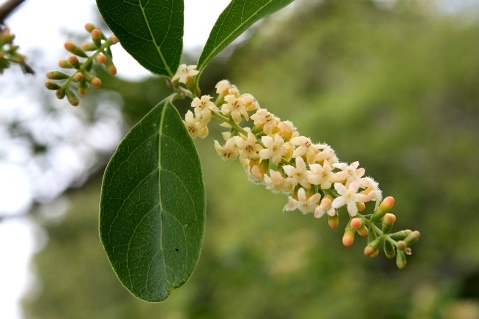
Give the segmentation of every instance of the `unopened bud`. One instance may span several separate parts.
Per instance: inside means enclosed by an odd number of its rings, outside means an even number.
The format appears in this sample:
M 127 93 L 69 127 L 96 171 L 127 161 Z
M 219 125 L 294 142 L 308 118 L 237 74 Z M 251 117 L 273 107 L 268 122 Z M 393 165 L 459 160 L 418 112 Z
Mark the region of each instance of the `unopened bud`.
M 405 242 L 407 246 L 409 246 L 416 242 L 420 237 L 420 232 L 418 231 L 413 231 L 404 239 L 404 243 Z
M 397 244 L 397 249 L 400 250 L 405 250 L 407 248 L 407 244 L 403 241 L 398 241 Z
M 359 212 L 361 212 L 365 210 L 366 206 L 364 202 L 357 202 L 356 205 Z
M 84 25 L 86 31 L 89 32 L 93 32 L 91 31 L 97 27 L 92 23 L 86 23 L 85 26 Z
M 79 100 L 78 98 L 73 91 L 72 91 L 68 89 L 65 90 L 66 96 L 67 98 L 69 103 L 73 106 L 78 106 L 79 104 Z
M 73 80 L 77 82 L 81 82 L 79 81 L 83 80 L 84 77 L 82 73 L 80 72 L 76 72 L 73 76 Z
M 56 90 L 60 89 L 60 86 L 56 83 L 52 81 L 46 81 L 45 83 L 45 87 L 50 90 Z
M 402 250 L 397 250 L 396 259 L 396 264 L 399 269 L 403 269 L 405 268 L 407 263 L 406 256 L 405 252 Z
M 387 258 L 392 259 L 394 258 L 396 254 L 396 250 L 394 246 L 391 242 L 386 240 L 384 243 L 383 248 L 384 248 L 384 252 Z
M 70 41 L 66 41 L 64 44 L 64 48 L 71 53 L 81 57 L 86 58 L 88 57 L 86 53 L 80 48 Z
M 363 221 L 362 218 L 359 218 L 355 217 L 357 218 L 352 218 L 350 222 L 351 227 L 357 231 L 360 236 L 364 237 L 368 235 L 368 230 Z
M 46 77 L 49 79 L 58 80 L 64 79 L 68 79 L 70 77 L 69 75 L 64 73 L 60 71 L 49 71 L 46 73 Z
M 78 89 L 77 89 L 79 94 L 82 95 L 86 95 L 88 90 L 88 86 L 86 81 L 83 78 L 78 84 Z
M 64 59 L 60 59 L 58 63 L 59 67 L 64 68 L 73 68 L 73 65 L 66 60 Z
M 388 213 L 384 216 L 382 223 L 382 230 L 384 234 L 386 234 L 390 232 L 396 220 L 396 216 L 394 214 Z
M 95 28 L 90 32 L 91 34 L 91 38 L 96 47 L 99 48 L 101 47 L 101 43 L 102 35 L 101 31 L 99 29 Z
M 371 221 L 376 222 L 380 220 L 384 217 L 386 213 L 390 212 L 395 203 L 394 197 L 390 196 L 387 196 L 375 210 L 372 217 L 371 216 Z
M 82 66 L 81 65 L 78 59 L 75 55 L 71 55 L 68 57 L 68 61 L 74 68 L 78 69 Z
M 117 71 L 117 70 L 116 66 L 112 63 L 108 65 L 107 68 L 108 73 L 112 75 L 116 75 Z
M 59 99 L 63 99 L 65 96 L 65 89 L 60 88 L 60 90 L 59 88 L 56 92 L 56 97 Z
M 110 37 L 113 44 L 115 44 L 119 42 L 119 39 L 114 35 L 113 35 Z
M 107 57 L 103 54 L 99 54 L 98 56 L 97 54 L 96 60 L 97 62 L 102 64 L 106 62 L 107 61 Z
M 94 78 L 87 82 L 91 83 L 89 84 L 96 88 L 101 87 L 102 82 L 101 81 L 98 77 L 94 77 Z
M 401 231 L 400 231 L 393 233 L 389 235 L 391 239 L 396 240 L 403 240 L 412 232 L 409 230 L 403 230 Z
M 368 256 L 377 256 L 377 255 L 379 248 L 383 241 L 383 237 L 377 237 L 377 238 L 370 242 L 368 244 L 365 248 L 364 250 L 364 254 Z
M 354 241 L 355 231 L 352 229 L 346 229 L 342 238 L 342 242 L 344 246 L 348 247 L 353 245 Z
M 328 215 L 328 225 L 331 227 L 329 228 L 336 229 L 339 225 L 339 218 L 337 214 L 336 214 L 332 216 Z
M 95 51 L 97 48 L 94 43 L 90 42 L 86 42 L 81 45 L 82 50 L 87 51 Z

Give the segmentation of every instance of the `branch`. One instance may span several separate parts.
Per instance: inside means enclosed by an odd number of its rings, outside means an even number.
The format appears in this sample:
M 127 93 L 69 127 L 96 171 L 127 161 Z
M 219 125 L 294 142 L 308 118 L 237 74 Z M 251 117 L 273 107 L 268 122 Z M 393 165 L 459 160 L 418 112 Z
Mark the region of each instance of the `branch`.
M 0 7 L 0 24 L 4 24 L 4 20 L 21 4 L 26 0 L 9 0 L 1 6 Z

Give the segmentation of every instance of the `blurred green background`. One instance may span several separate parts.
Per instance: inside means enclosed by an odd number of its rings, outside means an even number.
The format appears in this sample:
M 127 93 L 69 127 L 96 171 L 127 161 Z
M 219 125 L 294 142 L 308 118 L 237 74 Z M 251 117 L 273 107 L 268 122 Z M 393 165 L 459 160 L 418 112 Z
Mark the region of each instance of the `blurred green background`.
M 359 237 L 353 247 L 343 248 L 341 227 L 331 231 L 325 220 L 282 211 L 287 197 L 273 194 L 249 182 L 238 162 L 222 161 L 213 149 L 213 138 L 219 139 L 219 130 L 213 129 L 209 139 L 196 141 L 201 156 L 208 197 L 207 221 L 201 259 L 190 280 L 162 303 L 150 304 L 137 300 L 121 287 L 109 265 L 98 238 L 98 209 L 101 173 L 93 176 L 83 187 L 65 193 L 70 208 L 63 219 L 36 218 L 48 233 L 48 245 L 33 258 L 39 285 L 22 301 L 28 318 L 50 319 L 195 318 L 313 318 L 344 319 L 380 318 L 403 319 L 442 318 L 479 319 L 479 71 L 479 19 L 470 12 L 446 14 L 427 1 L 304 1 L 293 10 L 277 14 L 249 32 L 249 38 L 210 65 L 202 80 L 203 93 L 210 94 L 216 81 L 227 77 L 243 92 L 252 93 L 263 106 L 284 120 L 292 120 L 302 134 L 331 145 L 341 160 L 347 162 L 359 160 L 367 173 L 378 181 L 385 195 L 395 195 L 396 229 L 419 229 L 423 236 L 414 246 L 406 270 L 400 271 L 383 254 L 373 260 L 362 255 L 364 240 Z M 120 92 L 124 103 L 123 114 L 131 125 L 142 117 L 167 91 L 161 79 L 148 79 L 138 83 L 112 79 L 105 81 L 106 88 Z

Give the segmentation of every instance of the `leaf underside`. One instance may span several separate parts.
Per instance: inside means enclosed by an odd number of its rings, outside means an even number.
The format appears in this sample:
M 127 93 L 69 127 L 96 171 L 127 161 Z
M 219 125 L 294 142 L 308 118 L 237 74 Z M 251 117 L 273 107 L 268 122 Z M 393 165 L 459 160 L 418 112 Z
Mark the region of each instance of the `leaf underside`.
M 135 126 L 128 133 L 118 147 L 106 169 L 103 181 L 100 208 L 100 237 L 111 264 L 121 283 L 134 295 L 146 301 L 161 301 L 167 298 L 171 290 L 183 285 L 190 276 L 196 265 L 200 254 L 205 219 L 206 199 L 199 158 L 195 147 L 171 101 L 167 99 L 160 103 Z
M 197 64 L 199 70 L 203 70 L 206 66 L 208 62 L 212 59 L 257 21 L 277 11 L 294 1 L 292 0 L 232 0 L 230 4 L 226 7 L 217 20 L 211 32 L 200 57 Z
M 144 67 L 155 74 L 172 77 L 177 69 L 182 55 L 184 12 L 184 5 L 183 0 L 97 0 L 97 6 L 106 24 L 118 38 L 124 49 Z

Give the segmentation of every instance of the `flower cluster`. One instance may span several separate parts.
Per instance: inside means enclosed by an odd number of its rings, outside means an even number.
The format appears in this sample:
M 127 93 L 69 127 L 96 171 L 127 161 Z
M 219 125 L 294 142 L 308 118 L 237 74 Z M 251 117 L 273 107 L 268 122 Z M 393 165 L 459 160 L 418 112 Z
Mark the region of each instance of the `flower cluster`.
M 18 52 L 18 45 L 15 45 L 13 42 L 16 36 L 10 32 L 9 28 L 5 27 L 0 24 L 0 74 L 2 74 L 5 69 L 9 67 L 11 63 L 15 63 L 19 64 L 25 73 L 35 74 L 32 68 L 26 64 L 26 57 Z
M 110 47 L 118 42 L 118 38 L 114 35 L 107 38 L 96 26 L 88 22 L 85 26 L 86 31 L 90 33 L 92 41 L 83 43 L 80 47 L 69 41 L 64 42 L 64 48 L 72 54 L 66 59 L 59 60 L 59 67 L 66 69 L 72 69 L 76 71 L 71 75 L 65 73 L 60 71 L 49 71 L 46 75 L 49 80 L 44 84 L 48 89 L 56 91 L 57 98 L 62 99 L 66 96 L 71 105 L 76 106 L 79 104 L 79 99 L 70 87 L 71 83 L 76 83 L 78 94 L 85 95 L 88 90 L 88 86 L 97 87 L 101 87 L 101 80 L 92 73 L 93 62 L 96 62 L 104 65 L 106 69 L 110 74 L 115 75 L 117 70 L 112 60 L 112 53 Z M 57 80 L 64 82 L 59 84 L 51 80 Z M 90 56 L 86 52 L 91 52 Z
M 397 266 L 402 269 L 405 265 L 405 254 L 411 252 L 409 245 L 420 237 L 418 232 L 405 231 L 396 235 L 396 240 L 388 235 L 395 220 L 395 215 L 389 213 L 395 201 L 391 196 L 384 199 L 376 181 L 370 177 L 365 176 L 365 169 L 360 167 L 358 162 L 348 163 L 340 162 L 333 149 L 325 143 L 314 143 L 310 138 L 300 135 L 293 123 L 281 119 L 261 106 L 252 95 L 247 93 L 241 94 L 237 87 L 225 79 L 216 84 L 216 99 L 208 95 L 193 98 L 190 106 L 194 109 L 186 113 L 184 122 L 189 134 L 194 138 L 205 138 L 208 134 L 208 125 L 213 117 L 219 119 L 227 130 L 222 133 L 224 142 L 214 140 L 214 146 L 219 156 L 225 159 L 239 159 L 250 181 L 262 185 L 273 192 L 288 195 L 288 201 L 284 207 L 284 211 L 298 210 L 305 214 L 312 214 L 317 218 L 327 215 L 329 224 L 333 229 L 339 225 L 338 210 L 344 207 L 348 213 L 349 219 L 343 238 L 343 243 L 347 246 L 352 245 L 356 233 L 362 236 L 368 236 L 368 245 L 365 250 L 366 255 L 373 256 L 377 254 L 380 245 L 384 243 L 385 247 L 391 245 L 394 252 L 386 255 L 391 258 L 397 256 Z M 181 69 L 183 73 L 179 81 L 190 81 L 196 75 L 194 65 L 186 69 L 184 65 Z M 374 212 L 369 215 L 361 215 L 369 202 L 374 202 Z M 185 76 L 185 70 L 189 70 L 189 76 Z M 382 223 L 382 229 L 375 224 Z M 407 244 L 402 243 L 407 238 Z

